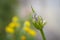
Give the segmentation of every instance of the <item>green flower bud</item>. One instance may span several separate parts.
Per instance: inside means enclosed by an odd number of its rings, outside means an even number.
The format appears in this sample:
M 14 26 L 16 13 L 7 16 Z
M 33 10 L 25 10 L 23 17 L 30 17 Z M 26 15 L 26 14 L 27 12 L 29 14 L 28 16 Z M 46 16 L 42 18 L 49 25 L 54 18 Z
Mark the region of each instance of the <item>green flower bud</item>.
M 32 22 L 35 28 L 39 30 L 41 33 L 43 40 L 46 40 L 46 38 L 43 31 L 43 27 L 46 25 L 46 21 L 45 20 L 44 21 L 42 17 L 37 15 L 33 8 L 31 6 L 33 13 L 34 13 L 32 19 L 33 17 Z
M 46 23 L 45 19 L 44 21 L 43 18 L 40 16 L 34 15 L 33 20 L 33 24 L 35 27 L 35 28 L 39 29 L 39 30 L 43 28 Z M 36 16 L 37 16 L 37 17 L 36 18 Z

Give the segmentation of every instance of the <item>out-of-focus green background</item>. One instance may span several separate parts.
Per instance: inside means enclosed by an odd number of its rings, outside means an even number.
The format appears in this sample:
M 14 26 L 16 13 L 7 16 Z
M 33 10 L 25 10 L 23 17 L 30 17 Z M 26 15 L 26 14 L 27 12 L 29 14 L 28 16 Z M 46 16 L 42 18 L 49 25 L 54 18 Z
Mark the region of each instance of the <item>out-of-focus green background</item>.
M 16 10 L 15 10 L 17 6 L 17 0 L 0 0 L 0 40 L 6 40 L 5 37 L 6 39 L 6 34 L 5 29 L 6 25 L 10 22 L 12 17 L 15 15 L 16 15 Z
M 21 11 L 19 10 L 20 6 L 19 5 L 21 5 L 21 4 L 19 4 L 19 0 L 0 0 L 0 40 L 21 40 L 21 38 L 23 36 L 23 39 L 22 40 L 24 39 L 25 40 L 24 38 L 24 36 L 26 36 L 26 40 L 34 40 L 34 37 L 31 36 L 32 36 L 27 33 L 23 30 L 24 22 L 28 20 L 31 21 L 32 16 L 30 15 L 26 17 L 25 17 L 25 19 L 22 18 L 21 15 L 20 15 L 21 13 L 18 15 L 18 11 Z M 12 22 L 12 19 L 15 16 L 18 17 L 16 18 L 17 20 L 20 20 L 18 21 L 20 23 L 21 27 L 19 26 L 19 28 L 16 28 L 15 33 L 14 34 L 11 34 L 6 32 L 6 28 L 9 25 L 9 23 L 11 23 Z M 11 29 L 7 29 L 7 30 L 10 30 L 11 31 Z M 27 10 L 27 12 L 29 11 Z M 32 24 L 31 25 L 32 26 Z M 15 19 L 15 18 L 14 18 Z M 17 18 L 18 18 L 18 19 Z M 32 28 L 33 29 L 33 28 Z M 18 30 L 18 31 L 17 31 Z

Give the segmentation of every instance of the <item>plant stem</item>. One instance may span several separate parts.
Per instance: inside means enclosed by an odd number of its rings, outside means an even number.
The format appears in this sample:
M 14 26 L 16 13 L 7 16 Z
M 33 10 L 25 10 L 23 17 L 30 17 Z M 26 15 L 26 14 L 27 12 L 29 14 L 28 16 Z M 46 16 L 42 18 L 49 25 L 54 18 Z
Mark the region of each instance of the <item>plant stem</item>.
M 44 33 L 42 29 L 40 30 L 42 37 L 43 38 L 41 39 L 46 40 L 45 34 Z

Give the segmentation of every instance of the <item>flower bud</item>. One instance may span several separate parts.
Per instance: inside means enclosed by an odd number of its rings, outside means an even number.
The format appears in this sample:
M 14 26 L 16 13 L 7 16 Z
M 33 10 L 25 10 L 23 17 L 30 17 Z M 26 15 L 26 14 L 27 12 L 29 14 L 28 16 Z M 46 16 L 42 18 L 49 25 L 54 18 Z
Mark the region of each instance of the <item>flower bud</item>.
M 42 17 L 37 15 L 38 14 L 34 14 L 33 17 L 33 25 L 38 29 L 42 29 L 46 23 L 46 22 L 45 19 L 44 21 Z

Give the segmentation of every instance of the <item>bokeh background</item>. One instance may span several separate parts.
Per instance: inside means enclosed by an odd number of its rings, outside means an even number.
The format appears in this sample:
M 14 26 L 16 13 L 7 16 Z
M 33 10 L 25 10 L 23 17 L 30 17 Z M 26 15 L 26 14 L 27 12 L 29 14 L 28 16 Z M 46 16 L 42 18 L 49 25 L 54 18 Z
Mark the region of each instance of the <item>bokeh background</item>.
M 31 11 L 30 7 L 32 4 L 32 6 L 38 15 L 42 16 L 43 18 L 47 20 L 47 24 L 44 28 L 44 30 L 47 40 L 60 40 L 60 0 L 19 0 L 21 4 L 21 9 L 23 10 L 27 10 L 28 8 L 29 12 Z M 41 40 L 41 36 L 38 30 L 37 29 L 38 34 L 37 32 L 37 40 Z M 26 13 L 25 11 L 24 13 Z M 21 12 L 22 12 L 22 11 L 21 10 Z M 24 15 L 24 14 L 23 13 L 23 15 Z
M 3 26 L 3 27 L 0 27 L 0 35 L 1 36 L 0 39 L 4 37 L 4 38 L 6 37 L 4 35 L 6 34 L 3 35 L 2 37 L 2 34 L 5 33 L 5 30 L 4 32 L 4 26 L 5 26 L 11 21 L 11 19 L 14 15 L 18 15 L 20 18 L 25 19 L 25 17 L 28 17 L 31 12 L 32 14 L 31 6 L 32 6 L 37 14 L 43 17 L 43 20 L 44 18 L 47 22 L 46 26 L 44 28 L 44 32 L 47 39 L 48 40 L 60 40 L 60 0 L 14 0 L 16 1 L 12 0 L 8 1 L 9 0 L 0 0 L 0 26 Z M 42 40 L 42 38 L 40 32 L 38 30 L 34 28 L 35 29 L 37 33 L 36 40 Z M 2 32 L 1 33 L 1 29 L 3 32 Z M 1 24 L 5 24 L 3 25 Z M 2 40 L 4 40 L 3 38 Z M 11 8 L 12 8 L 12 9 L 11 10 Z M 16 10 L 15 11 L 15 9 L 16 9 Z M 13 12 L 13 10 L 14 10 L 14 11 Z M 10 16 L 9 17 L 9 15 L 10 15 Z

